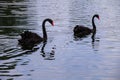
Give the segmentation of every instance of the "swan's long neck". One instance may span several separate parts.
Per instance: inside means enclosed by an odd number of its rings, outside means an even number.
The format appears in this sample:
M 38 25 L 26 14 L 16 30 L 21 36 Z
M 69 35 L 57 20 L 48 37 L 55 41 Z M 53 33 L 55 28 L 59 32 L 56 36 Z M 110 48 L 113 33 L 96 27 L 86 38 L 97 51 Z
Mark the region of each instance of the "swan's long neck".
M 43 41 L 46 42 L 47 40 L 47 35 L 46 31 L 45 24 L 47 20 L 44 20 L 42 24 L 43 36 Z
M 93 30 L 93 34 L 97 33 L 96 32 L 96 26 L 94 22 L 95 15 L 94 17 L 93 15 L 92 22 Z

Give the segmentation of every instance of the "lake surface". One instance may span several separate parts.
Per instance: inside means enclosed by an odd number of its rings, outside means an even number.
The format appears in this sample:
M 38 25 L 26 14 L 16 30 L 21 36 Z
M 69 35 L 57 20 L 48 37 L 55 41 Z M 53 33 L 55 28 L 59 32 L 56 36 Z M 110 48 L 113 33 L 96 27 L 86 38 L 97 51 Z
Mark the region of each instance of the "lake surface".
M 120 35 L 120 0 L 82 0 L 0 0 L 0 80 L 119 80 L 120 78 Z M 31 50 L 23 50 L 19 44 L 18 46 L 18 39 L 21 39 L 19 34 L 26 30 L 34 32 L 42 36 L 42 28 L 41 30 L 42 21 L 46 18 L 50 18 L 54 20 L 55 27 L 52 27 L 48 22 L 46 25 L 48 35 L 48 39 L 47 44 L 40 43 Z M 73 29 L 75 25 L 79 24 L 87 26 L 92 29 L 91 19 L 94 14 L 99 14 L 101 20 L 95 19 L 95 23 L 97 27 L 97 31 L 94 42 L 92 42 L 91 35 L 85 38 L 78 39 L 74 39 L 73 33 Z M 42 47 L 45 54 L 41 53 Z M 54 54 L 50 55 L 51 51 L 54 51 Z

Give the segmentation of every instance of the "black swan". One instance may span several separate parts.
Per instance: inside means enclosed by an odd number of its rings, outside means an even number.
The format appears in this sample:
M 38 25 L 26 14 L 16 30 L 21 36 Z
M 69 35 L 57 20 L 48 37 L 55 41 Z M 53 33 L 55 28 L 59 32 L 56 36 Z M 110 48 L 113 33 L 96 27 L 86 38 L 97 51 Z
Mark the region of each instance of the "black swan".
M 93 38 L 96 33 L 96 26 L 94 22 L 94 19 L 95 17 L 99 19 L 99 15 L 97 14 L 95 14 L 92 18 L 92 23 L 93 29 L 91 29 L 87 27 L 80 25 L 76 25 L 73 30 L 75 38 L 76 37 L 81 37 L 79 38 L 86 37 L 84 36 L 91 34 L 89 33 L 93 33 L 92 38 Z
M 48 41 L 47 40 L 47 35 L 45 25 L 46 22 L 49 22 L 53 27 L 54 25 L 53 20 L 48 18 L 44 20 L 42 24 L 43 38 L 38 35 L 35 33 L 28 31 L 23 32 L 25 33 L 20 34 L 21 38 L 21 39 L 18 40 L 20 45 L 24 46 L 25 47 L 31 47 L 32 46 L 33 48 L 34 45 L 39 43 L 43 41 L 44 42 Z

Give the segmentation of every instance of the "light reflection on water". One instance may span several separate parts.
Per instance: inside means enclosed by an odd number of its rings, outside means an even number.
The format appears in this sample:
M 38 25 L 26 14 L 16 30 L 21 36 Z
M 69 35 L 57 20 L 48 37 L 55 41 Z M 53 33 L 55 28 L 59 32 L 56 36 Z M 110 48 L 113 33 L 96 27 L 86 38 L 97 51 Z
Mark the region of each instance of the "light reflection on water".
M 35 1 L 29 0 L 30 1 L 24 0 L 18 0 L 20 1 L 14 0 L 1 0 L 0 3 L 0 79 L 29 80 L 56 80 L 113 80 L 119 80 L 119 68 L 120 64 L 119 63 L 120 57 L 119 52 L 120 54 L 120 36 L 117 34 L 120 34 L 120 30 L 119 26 L 120 22 L 120 17 L 119 13 L 120 9 L 120 0 L 109 0 L 111 1 L 103 0 L 99 1 L 95 0 L 90 1 L 86 0 L 70 0 L 72 1 L 64 0 L 37 0 L 33 0 Z M 43 20 L 48 17 L 53 19 L 55 23 L 55 27 L 51 27 L 48 23 L 46 26 L 48 35 L 48 41 L 43 50 L 43 52 L 40 51 L 44 45 L 43 42 L 37 46 L 32 50 L 22 50 L 17 41 L 20 37 L 19 34 L 25 30 L 29 30 L 37 33 L 40 35 L 42 35 L 41 27 L 40 27 Z M 97 27 L 97 32 L 94 43 L 92 43 L 91 35 L 85 38 L 77 40 L 74 39 L 72 30 L 76 24 L 84 25 L 92 28 L 91 20 L 92 16 L 96 13 L 100 15 L 100 22 L 96 18 L 95 22 Z M 49 54 L 54 50 L 54 55 Z

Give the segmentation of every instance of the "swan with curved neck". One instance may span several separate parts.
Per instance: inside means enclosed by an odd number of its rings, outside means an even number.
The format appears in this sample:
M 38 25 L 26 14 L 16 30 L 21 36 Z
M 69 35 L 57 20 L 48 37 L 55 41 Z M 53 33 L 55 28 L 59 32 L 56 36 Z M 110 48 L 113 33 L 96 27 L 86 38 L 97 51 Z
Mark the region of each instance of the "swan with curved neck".
M 38 44 L 39 43 L 43 41 L 43 42 L 47 42 L 47 34 L 45 26 L 45 23 L 48 22 L 53 26 L 54 26 L 53 20 L 48 18 L 44 20 L 42 24 L 43 38 L 41 37 L 37 34 L 29 31 L 25 31 L 24 33 L 20 34 L 21 38 L 22 39 L 17 40 L 19 41 L 19 44 L 23 45 L 21 46 L 25 45 L 25 46 Z
M 93 33 L 93 34 L 92 38 L 96 33 L 96 26 L 94 22 L 94 18 L 98 18 L 99 20 L 99 16 L 100 15 L 96 14 L 92 17 L 92 23 L 93 29 L 91 29 L 87 27 L 80 25 L 76 25 L 74 28 L 73 33 L 74 31 L 74 36 L 79 37 L 86 37 L 84 36 L 91 34 L 89 33 Z

